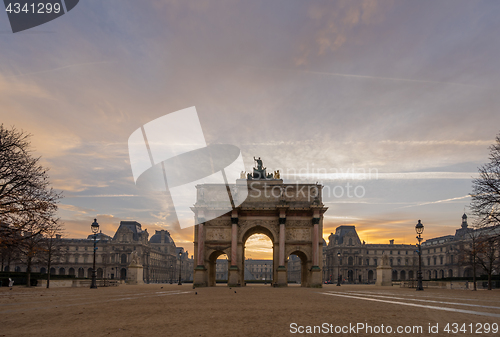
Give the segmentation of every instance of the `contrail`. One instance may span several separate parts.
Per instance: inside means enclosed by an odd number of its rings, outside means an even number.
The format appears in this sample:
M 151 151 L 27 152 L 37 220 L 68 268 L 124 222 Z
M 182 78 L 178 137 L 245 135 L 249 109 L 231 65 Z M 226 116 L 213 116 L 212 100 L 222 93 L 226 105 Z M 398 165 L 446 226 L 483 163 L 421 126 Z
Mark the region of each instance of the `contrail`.
M 453 82 L 447 82 L 424 80 L 419 80 L 399 78 L 383 77 L 372 76 L 364 75 L 346 74 L 314 71 L 307 70 L 284 68 L 260 67 L 242 66 L 246 68 L 257 69 L 269 70 L 280 71 L 293 71 L 312 74 L 351 78 L 368 79 L 376 80 L 397 81 L 415 83 L 438 84 L 448 84 L 469 87 L 473 87 L 477 88 L 488 89 L 487 87 L 468 84 Z
M 413 205 L 406 206 L 400 207 L 398 208 L 404 208 L 415 207 L 425 205 L 441 203 L 451 201 L 464 199 L 472 197 L 470 195 L 466 195 L 466 196 L 457 197 L 448 199 L 438 200 L 439 201 L 426 202 Z
M 92 65 L 99 64 L 112 63 L 108 61 L 101 61 L 99 62 L 93 62 L 74 64 L 68 65 L 56 68 L 55 68 L 44 70 L 33 72 L 25 73 L 14 75 L 7 76 L 4 78 L 14 78 L 18 77 L 34 75 L 51 72 L 74 67 L 81 66 Z

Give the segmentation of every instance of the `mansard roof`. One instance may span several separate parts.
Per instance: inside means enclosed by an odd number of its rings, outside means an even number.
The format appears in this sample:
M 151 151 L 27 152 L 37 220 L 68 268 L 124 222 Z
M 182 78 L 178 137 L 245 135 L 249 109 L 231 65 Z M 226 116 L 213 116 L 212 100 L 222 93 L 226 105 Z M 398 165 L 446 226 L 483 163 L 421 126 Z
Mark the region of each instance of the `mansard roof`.
M 96 234 L 97 238 L 95 239 L 99 241 L 106 240 L 110 240 L 112 239 L 111 236 L 105 234 L 101 232 Z M 94 234 L 89 234 L 87 238 L 89 240 L 94 240 Z
M 159 230 L 161 231 L 156 230 L 154 235 L 150 238 L 149 242 L 152 243 L 171 243 L 175 244 L 175 243 L 169 232 L 165 230 Z M 163 237 L 163 241 L 162 239 Z
M 358 235 L 354 226 L 343 225 L 338 227 L 337 226 L 335 234 L 338 238 L 338 244 L 342 244 L 345 236 L 353 236 L 359 241 L 360 241 Z
M 128 231 L 133 233 L 133 240 L 135 241 L 139 241 L 139 236 L 143 234 L 143 233 L 147 233 L 147 230 L 142 230 L 142 228 L 141 224 L 136 221 L 121 221 L 118 229 L 115 233 L 113 240 L 117 240 L 118 238 L 118 234 L 124 231 Z

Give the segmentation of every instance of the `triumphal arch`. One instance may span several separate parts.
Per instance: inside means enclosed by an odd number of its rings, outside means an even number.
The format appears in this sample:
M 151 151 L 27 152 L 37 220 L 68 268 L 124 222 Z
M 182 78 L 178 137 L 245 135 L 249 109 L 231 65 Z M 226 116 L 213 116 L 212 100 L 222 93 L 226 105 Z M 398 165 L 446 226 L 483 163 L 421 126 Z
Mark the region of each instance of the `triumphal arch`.
M 243 171 L 240 178 L 233 184 L 228 183 L 225 187 L 232 201 L 244 195 L 245 199 L 239 206 L 233 207 L 239 203 L 232 202 L 233 209 L 223 215 L 214 219 L 210 214 L 218 211 L 218 195 L 221 189 L 221 184 L 208 184 L 198 185 L 197 203 L 192 207 L 196 220 L 194 243 L 195 254 L 194 263 L 194 287 L 215 286 L 216 260 L 222 253 L 228 256 L 228 286 L 244 286 L 245 241 L 253 234 L 265 234 L 273 243 L 273 260 L 272 285 L 280 287 L 287 286 L 287 271 L 288 257 L 293 254 L 301 259 L 301 285 L 305 287 L 322 287 L 322 243 L 323 215 L 327 208 L 322 204 L 321 184 L 284 183 L 278 171 L 268 174 L 259 157 L 252 173 L 245 174 Z M 212 219 L 205 222 L 205 218 Z

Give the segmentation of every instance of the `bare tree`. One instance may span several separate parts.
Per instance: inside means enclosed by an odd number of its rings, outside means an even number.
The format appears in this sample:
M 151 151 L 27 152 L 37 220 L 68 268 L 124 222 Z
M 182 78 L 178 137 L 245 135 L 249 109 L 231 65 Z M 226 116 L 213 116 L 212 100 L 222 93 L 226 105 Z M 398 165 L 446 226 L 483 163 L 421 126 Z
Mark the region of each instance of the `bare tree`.
M 477 280 L 478 254 L 479 254 L 481 238 L 481 231 L 477 230 L 470 229 L 464 236 L 464 240 L 461 245 L 460 250 L 459 260 L 462 265 L 468 266 L 472 266 L 473 288 L 475 292 L 477 289 Z
M 61 239 L 62 227 L 57 220 L 54 220 L 52 226 L 48 227 L 43 239 L 41 240 L 40 253 L 38 259 L 41 264 L 47 267 L 47 283 L 46 287 L 49 288 L 50 286 L 50 278 L 51 274 L 50 272 L 51 268 L 55 263 L 59 262 L 62 256 L 61 245 Z
M 22 234 L 23 236 L 23 240 L 19 241 L 15 247 L 15 248 L 19 253 L 20 260 L 26 265 L 27 279 L 27 286 L 31 286 L 31 274 L 32 266 L 40 261 L 46 253 L 47 236 L 51 236 L 57 230 L 53 228 L 58 226 L 56 220 L 50 219 L 47 220 L 43 219 L 33 219 L 25 224 L 25 229 Z M 50 275 L 50 268 L 48 273 Z
M 53 226 L 58 201 L 63 196 L 51 189 L 46 167 L 39 165 L 40 158 L 32 156 L 29 139 L 30 135 L 18 130 L 13 127 L 9 130 L 4 128 L 3 123 L 0 127 L 0 233 L 0 247 L 17 250 L 27 266 L 28 286 L 30 286 L 31 267 L 36 256 L 41 250 L 41 243 L 44 237 Z
M 0 229 L 2 234 L 0 238 L 0 246 L 7 247 L 14 246 L 19 242 L 43 233 L 43 226 L 33 226 L 33 222 L 41 222 L 50 220 L 57 209 L 57 202 L 62 196 L 51 189 L 47 170 L 39 164 L 40 157 L 32 157 L 29 139 L 31 135 L 25 133 L 14 128 L 7 129 L 1 124 L 0 129 Z
M 494 144 L 490 146 L 490 154 L 489 156 L 490 162 L 478 168 L 479 174 L 479 178 L 473 180 L 473 190 L 471 204 L 471 209 L 473 213 L 479 220 L 479 226 L 482 227 L 495 226 L 500 224 L 500 135 L 499 133 Z
M 478 250 L 477 257 L 478 264 L 484 269 L 488 276 L 488 290 L 492 290 L 492 275 L 494 271 L 498 265 L 499 255 L 498 257 L 499 249 L 499 238 L 491 233 L 487 233 L 484 237 L 480 239 L 477 246 Z

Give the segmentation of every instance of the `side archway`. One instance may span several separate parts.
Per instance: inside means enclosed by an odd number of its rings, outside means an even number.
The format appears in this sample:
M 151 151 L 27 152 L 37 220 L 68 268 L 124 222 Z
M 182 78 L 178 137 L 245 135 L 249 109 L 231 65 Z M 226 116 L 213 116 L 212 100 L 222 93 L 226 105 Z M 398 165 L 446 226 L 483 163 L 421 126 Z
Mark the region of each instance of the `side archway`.
M 308 265 L 310 264 L 310 260 L 306 253 L 304 251 L 300 250 L 294 250 L 287 254 L 287 256 L 293 255 L 297 256 L 300 260 L 300 281 L 301 287 L 308 287 L 310 282 L 308 271 Z M 288 271 L 290 267 L 288 260 L 289 262 L 289 258 L 286 263 L 287 263 L 286 267 Z
M 208 286 L 216 286 L 217 263 L 217 259 L 222 255 L 226 255 L 229 256 L 227 249 L 223 250 L 213 250 L 210 252 L 208 252 Z M 228 266 L 231 265 L 229 261 Z

